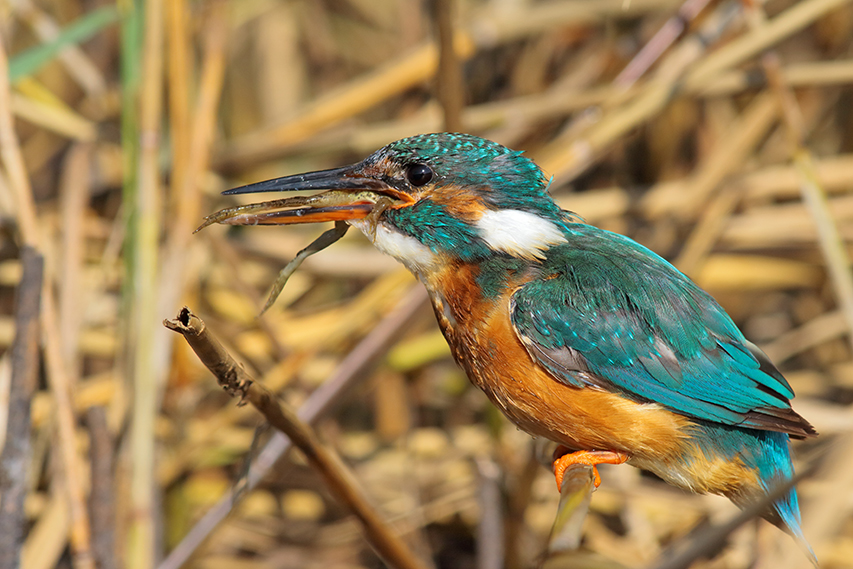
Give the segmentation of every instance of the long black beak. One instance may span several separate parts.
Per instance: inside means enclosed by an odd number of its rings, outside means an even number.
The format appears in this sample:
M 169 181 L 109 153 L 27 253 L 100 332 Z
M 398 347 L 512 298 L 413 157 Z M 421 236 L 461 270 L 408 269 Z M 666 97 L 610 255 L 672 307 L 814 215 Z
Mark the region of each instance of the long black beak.
M 247 185 L 221 192 L 225 195 L 229 195 L 281 191 L 324 190 L 349 190 L 353 191 L 366 190 L 388 190 L 389 186 L 383 182 L 369 177 L 359 175 L 354 165 L 288 176 Z
M 295 191 L 326 190 L 322 193 L 310 196 L 298 196 L 225 209 L 206 217 L 204 222 L 196 231 L 214 223 L 233 225 L 275 225 L 357 220 L 367 217 L 378 203 L 383 203 L 383 207 L 404 207 L 414 203 L 412 196 L 398 190 L 381 180 L 360 173 L 360 164 L 282 177 L 227 190 L 222 194 L 229 195 L 279 191 Z

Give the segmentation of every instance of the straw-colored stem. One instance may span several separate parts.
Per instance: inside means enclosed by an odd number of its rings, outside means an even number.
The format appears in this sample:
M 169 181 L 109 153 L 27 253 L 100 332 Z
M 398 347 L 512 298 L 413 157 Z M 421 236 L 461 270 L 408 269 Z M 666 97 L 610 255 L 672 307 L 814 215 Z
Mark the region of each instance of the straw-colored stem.
M 59 453 L 64 479 L 62 486 L 67 496 L 71 522 L 71 532 L 70 537 L 75 569 L 93 569 L 90 528 L 85 502 L 84 493 L 76 444 L 75 419 L 70 396 L 70 382 L 66 372 L 67 366 L 63 359 L 56 304 L 53 296 L 52 281 L 48 261 L 42 296 L 42 322 L 48 381 L 55 398 Z M 41 242 L 35 205 L 27 173 L 22 158 L 10 111 L 8 75 L 8 62 L 4 49 L 0 44 L 0 155 L 16 200 L 17 219 L 23 243 L 41 250 Z
M 217 113 L 224 75 L 227 40 L 227 4 L 217 1 L 212 3 L 208 8 L 204 37 L 204 55 L 197 101 L 193 106 L 185 142 L 188 146 L 183 152 L 185 159 L 179 185 L 173 185 L 172 216 L 166 225 L 167 235 L 158 283 L 157 314 L 172 312 L 185 292 L 187 283 L 194 279 L 199 267 L 192 252 L 192 229 L 197 225 L 202 201 L 201 184 L 207 172 L 214 138 Z M 154 377 L 165 377 L 171 357 L 172 338 L 157 334 L 151 356 L 155 362 Z
M 81 277 L 85 244 L 84 221 L 89 194 L 90 170 L 92 147 L 88 145 L 76 145 L 70 151 L 65 161 L 61 190 L 63 231 L 60 271 L 62 275 L 60 283 L 60 314 L 61 336 L 63 344 L 63 356 L 69 367 L 72 383 L 76 383 L 79 370 L 78 340 L 82 321 L 81 286 Z
M 837 225 L 830 212 L 826 193 L 822 188 L 812 155 L 805 145 L 806 134 L 803 117 L 796 99 L 782 72 L 781 62 L 775 53 L 767 53 L 762 59 L 762 63 L 774 93 L 782 109 L 788 134 L 793 150 L 793 161 L 799 175 L 802 198 L 814 221 L 820 246 L 827 264 L 834 291 L 842 313 L 847 321 L 849 330 L 848 339 L 853 349 L 853 266 L 847 252 L 845 242 L 841 237 Z M 761 11 L 756 5 L 753 29 L 760 30 L 769 27 Z
M 172 0 L 167 3 L 166 19 L 168 46 L 168 81 L 169 125 L 170 145 L 172 153 L 171 172 L 171 198 L 170 209 L 177 209 L 178 205 L 174 203 L 179 199 L 180 189 L 184 187 L 187 171 L 190 131 L 190 82 L 193 76 L 193 69 L 191 63 L 191 32 L 189 10 L 186 0 Z
M 691 233 L 674 264 L 679 270 L 695 279 L 696 274 L 724 231 L 727 221 L 737 206 L 741 197 L 738 192 L 724 189 L 718 193 L 710 202 Z
M 435 27 L 437 28 L 439 55 L 437 74 L 437 84 L 438 98 L 441 102 L 444 114 L 444 130 L 450 132 L 463 132 L 462 113 L 464 102 L 464 96 L 463 81 L 460 62 L 454 47 L 454 8 L 455 4 L 453 0 L 436 0 L 433 5 Z
M 820 186 L 810 155 L 805 151 L 799 151 L 795 157 L 795 163 L 801 171 L 803 200 L 814 220 L 820 246 L 827 264 L 832 285 L 848 327 L 848 339 L 853 349 L 853 271 L 844 240 L 840 236 L 837 226 L 831 215 L 825 193 Z
M 673 211 L 686 218 L 691 218 L 704 207 L 708 199 L 725 177 L 744 161 L 762 140 L 778 117 L 778 102 L 771 93 L 761 93 L 757 97 L 743 113 L 741 119 L 735 123 L 728 134 L 720 140 L 714 152 L 709 155 L 697 169 L 695 174 L 682 185 L 660 184 L 651 190 L 644 196 L 641 206 L 645 214 L 654 219 Z
M 273 129 L 246 136 L 232 144 L 222 152 L 219 166 L 230 167 L 237 164 L 241 166 L 267 158 L 279 151 L 279 148 L 297 145 L 320 130 L 363 111 L 433 76 L 438 65 L 439 53 L 436 43 L 430 42 L 417 47 L 403 56 L 318 98 L 297 112 L 283 124 Z M 459 32 L 456 37 L 455 46 L 460 59 L 468 59 L 474 53 L 474 45 L 469 35 Z
M 685 87 L 689 89 L 701 83 L 708 84 L 709 80 L 723 72 L 749 59 L 806 27 L 829 12 L 842 6 L 851 0 L 805 0 L 796 3 L 763 26 L 755 28 L 711 54 L 691 70 L 685 81 Z
M 155 516 L 153 494 L 155 487 L 154 469 L 156 464 L 154 426 L 157 410 L 157 398 L 159 378 L 155 374 L 154 350 L 155 336 L 159 331 L 157 324 L 157 289 L 161 196 L 159 168 L 160 131 L 163 88 L 163 0 L 148 0 L 145 4 L 145 25 L 139 108 L 139 151 L 135 208 L 136 222 L 131 238 L 134 242 L 133 299 L 133 326 L 135 330 L 135 343 L 132 354 L 133 376 L 133 405 L 130 432 L 132 463 L 130 496 L 132 520 L 126 554 L 126 566 L 132 569 L 151 569 L 155 558 Z

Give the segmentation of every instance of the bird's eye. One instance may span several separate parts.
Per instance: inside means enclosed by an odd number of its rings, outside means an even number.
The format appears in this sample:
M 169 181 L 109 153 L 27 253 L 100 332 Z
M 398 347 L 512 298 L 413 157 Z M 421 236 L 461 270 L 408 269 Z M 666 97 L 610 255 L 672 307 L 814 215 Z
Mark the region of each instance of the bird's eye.
M 406 179 L 411 185 L 417 187 L 424 186 L 432 180 L 433 176 L 433 172 L 431 168 L 425 164 L 417 163 L 408 166 L 406 172 Z

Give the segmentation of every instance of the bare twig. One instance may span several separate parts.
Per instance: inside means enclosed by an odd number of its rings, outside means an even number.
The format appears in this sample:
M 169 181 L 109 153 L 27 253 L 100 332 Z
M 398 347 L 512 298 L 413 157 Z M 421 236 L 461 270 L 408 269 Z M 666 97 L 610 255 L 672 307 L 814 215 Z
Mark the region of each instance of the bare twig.
M 542 464 L 539 459 L 534 447 L 530 444 L 530 452 L 519 472 L 507 490 L 507 521 L 505 529 L 505 568 L 510 569 L 520 569 L 528 566 L 528 560 L 525 555 L 525 548 L 521 539 L 525 530 L 524 513 L 532 499 L 534 482 L 542 468 Z
M 564 474 L 560 495 L 560 500 L 548 544 L 547 555 L 552 555 L 578 548 L 582 535 L 582 524 L 588 510 L 594 489 L 593 467 L 585 465 L 576 464 L 570 466 Z
M 16 335 L 12 350 L 12 369 L 9 398 L 9 407 L 5 441 L 0 458 L 0 567 L 18 567 L 27 523 L 24 510 L 24 501 L 27 491 L 27 464 L 30 458 L 30 403 L 37 382 L 39 343 L 39 314 L 43 275 L 43 259 L 33 248 L 26 246 L 21 251 L 23 274 L 17 290 L 16 313 Z
M 248 402 L 260 411 L 271 425 L 288 436 L 294 445 L 302 451 L 311 465 L 320 473 L 330 491 L 358 517 L 371 544 L 384 559 L 394 566 L 404 569 L 425 569 L 425 565 L 416 558 L 406 545 L 381 518 L 355 483 L 352 475 L 332 450 L 321 443 L 311 427 L 303 421 L 273 393 L 261 384 L 254 381 L 248 374 L 227 352 L 199 318 L 184 307 L 176 319 L 164 321 L 164 325 L 174 331 L 181 333 L 206 367 L 216 376 L 219 383 L 230 395 L 240 397 L 241 403 Z
M 92 522 L 93 540 L 93 553 L 98 569 L 118 569 L 116 554 L 115 534 L 116 520 L 113 465 L 114 461 L 114 445 L 108 429 L 105 408 L 93 405 L 88 411 L 86 417 L 90 435 L 91 481 L 91 493 L 89 499 L 89 505 Z
M 299 416 L 305 422 L 312 423 L 325 416 L 343 399 L 350 389 L 376 359 L 387 351 L 402 330 L 410 323 L 427 301 L 426 293 L 420 285 L 416 285 L 403 298 L 396 309 L 382 320 L 341 362 L 328 380 L 314 392 L 300 409 Z M 235 504 L 229 494 L 218 501 L 190 531 L 160 565 L 157 569 L 179 569 L 219 523 L 223 521 Z M 247 492 L 256 487 L 279 458 L 291 448 L 291 442 L 286 436 L 276 433 L 259 453 L 252 465 L 247 478 L 245 487 Z
M 477 569 L 499 569 L 505 566 L 504 561 L 505 550 L 504 545 L 504 514 L 502 503 L 500 476 L 500 470 L 498 466 L 492 459 L 477 459 L 477 467 L 480 479 L 480 486 L 479 501 L 481 506 L 477 540 Z

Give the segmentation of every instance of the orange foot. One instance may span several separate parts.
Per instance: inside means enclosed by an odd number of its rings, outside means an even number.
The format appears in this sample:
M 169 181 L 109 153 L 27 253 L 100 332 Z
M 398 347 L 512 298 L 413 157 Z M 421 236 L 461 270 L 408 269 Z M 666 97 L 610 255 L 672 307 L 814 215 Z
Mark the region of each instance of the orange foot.
M 625 463 L 630 457 L 626 454 L 614 451 L 578 451 L 570 453 L 564 454 L 554 459 L 553 465 L 558 491 L 562 489 L 563 476 L 568 467 L 575 464 L 588 465 L 593 467 L 594 483 L 595 489 L 600 485 L 601 481 L 596 465 L 601 464 L 620 464 Z M 559 447 L 563 449 L 566 447 Z

